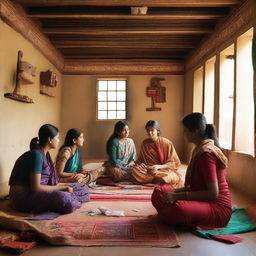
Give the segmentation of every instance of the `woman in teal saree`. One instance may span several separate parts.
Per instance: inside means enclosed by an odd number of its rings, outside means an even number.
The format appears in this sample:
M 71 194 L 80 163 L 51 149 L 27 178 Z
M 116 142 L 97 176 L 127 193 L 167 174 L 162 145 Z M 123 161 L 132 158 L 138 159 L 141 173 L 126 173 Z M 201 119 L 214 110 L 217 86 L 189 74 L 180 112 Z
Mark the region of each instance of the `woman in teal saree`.
M 84 169 L 82 165 L 81 155 L 80 150 L 84 143 L 84 135 L 82 131 L 76 128 L 72 128 L 67 132 L 64 143 L 60 149 L 57 156 L 56 163 L 56 170 L 58 175 L 60 179 L 59 181 L 63 183 L 68 183 L 72 182 L 89 184 L 96 180 L 104 174 L 104 167 L 97 169 L 89 171 Z

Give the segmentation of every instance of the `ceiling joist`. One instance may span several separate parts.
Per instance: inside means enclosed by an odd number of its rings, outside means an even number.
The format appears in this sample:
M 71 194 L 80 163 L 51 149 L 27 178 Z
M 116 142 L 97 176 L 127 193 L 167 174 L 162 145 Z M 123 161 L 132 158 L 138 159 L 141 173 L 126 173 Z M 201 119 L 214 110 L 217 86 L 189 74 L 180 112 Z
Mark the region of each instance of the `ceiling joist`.
M 242 2 L 239 0 L 53 0 L 49 1 L 45 0 L 15 0 L 21 4 L 32 6 L 136 6 L 159 7 L 217 7 L 232 6 L 240 4 Z
M 203 20 L 208 19 L 215 19 L 220 18 L 224 16 L 223 14 L 210 14 L 212 13 L 206 14 L 208 13 L 202 14 L 166 14 L 144 15 L 139 15 L 135 16 L 131 15 L 127 15 L 105 14 L 59 14 L 55 13 L 57 14 L 32 14 L 28 15 L 32 18 L 49 19 L 95 19 L 99 20 L 102 19 L 111 20 L 113 19 L 122 20 L 168 20 L 197 19 Z
M 48 35 L 59 35 L 57 34 L 66 35 L 83 35 L 92 36 L 96 35 L 107 36 L 111 35 L 114 36 L 118 36 L 123 35 L 121 36 L 132 35 L 183 35 L 204 34 L 208 34 L 212 32 L 212 30 L 210 29 L 189 29 L 183 28 L 185 29 L 180 29 L 174 30 L 176 29 L 168 30 L 140 30 L 136 29 L 132 30 L 113 30 L 91 29 L 79 29 L 81 30 L 73 29 L 44 29 L 43 32 Z
M 246 2 L 256 0 L 0 0 L 1 1 L 14 3 L 18 10 L 23 8 L 30 21 L 34 21 L 40 30 L 50 41 L 54 45 L 56 50 L 61 53 L 65 60 L 87 60 L 100 59 L 104 60 L 117 59 L 132 60 L 137 59 L 160 60 L 174 60 L 185 61 L 188 56 L 204 42 L 209 34 L 216 30 L 219 25 L 225 23 L 225 19 L 235 11 L 240 9 Z M 142 15 L 139 11 L 137 15 L 131 13 L 131 7 L 148 7 L 146 14 Z M 15 19 L 16 23 L 19 24 L 20 20 Z

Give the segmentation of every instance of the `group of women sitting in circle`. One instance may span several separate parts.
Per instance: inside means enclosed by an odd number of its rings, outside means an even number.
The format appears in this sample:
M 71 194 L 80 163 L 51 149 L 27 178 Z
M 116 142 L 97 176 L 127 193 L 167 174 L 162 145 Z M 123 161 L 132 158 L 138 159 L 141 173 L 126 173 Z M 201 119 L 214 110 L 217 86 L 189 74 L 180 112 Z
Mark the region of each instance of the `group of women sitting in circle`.
M 9 181 L 10 189 L 10 200 L 14 208 L 20 211 L 34 213 L 48 211 L 53 211 L 61 213 L 69 213 L 80 207 L 82 203 L 89 201 L 89 190 L 87 185 L 101 177 L 109 176 L 115 181 L 130 181 L 141 184 L 148 183 L 154 183 L 158 184 L 153 191 L 151 200 L 161 219 L 168 224 L 184 225 L 193 227 L 197 226 L 209 228 L 226 227 L 232 213 L 231 206 L 231 200 L 225 176 L 225 170 L 227 166 L 227 160 L 219 145 L 214 126 L 211 124 L 207 124 L 205 116 L 200 113 L 193 113 L 183 117 L 184 136 L 187 141 L 195 144 L 191 160 L 188 166 L 185 178 L 185 184 L 181 188 L 181 178 L 178 172 L 180 161 L 171 141 L 160 136 L 160 127 L 158 122 L 153 120 L 148 121 L 145 127 L 148 137 L 142 143 L 139 156 L 136 161 L 136 149 L 132 139 L 128 138 L 129 128 L 126 122 L 120 121 L 115 124 L 114 132 L 107 141 L 106 148 L 109 158 L 101 168 L 90 171 L 83 168 L 79 149 L 83 146 L 84 140 L 83 132 L 78 129 L 72 129 L 68 131 L 65 140 L 58 153 L 55 165 L 52 160 L 49 153 L 50 149 L 56 149 L 59 143 L 59 131 L 55 126 L 48 124 L 43 125 L 39 130 L 39 137 L 31 139 L 30 150 L 19 157 L 15 164 Z

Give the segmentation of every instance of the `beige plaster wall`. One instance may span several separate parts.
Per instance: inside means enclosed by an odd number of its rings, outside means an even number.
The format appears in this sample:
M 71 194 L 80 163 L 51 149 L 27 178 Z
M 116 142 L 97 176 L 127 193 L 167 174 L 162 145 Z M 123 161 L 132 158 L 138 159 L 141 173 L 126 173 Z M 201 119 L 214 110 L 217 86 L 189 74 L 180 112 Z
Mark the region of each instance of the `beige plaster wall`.
M 11 171 L 15 161 L 19 155 L 28 150 L 30 139 L 36 136 L 40 126 L 45 123 L 50 123 L 60 127 L 60 119 L 61 81 L 61 75 L 51 63 L 29 42 L 7 25 L 0 20 L 0 125 L 0 196 L 8 193 L 8 182 Z M 21 94 L 26 95 L 34 100 L 34 104 L 23 103 L 9 99 L 4 97 L 4 93 L 13 91 L 15 84 L 15 79 L 17 59 L 17 54 L 18 50 L 23 50 L 23 60 L 27 61 L 37 67 L 36 75 L 34 84 L 24 85 L 21 90 Z M 59 79 L 57 88 L 53 91 L 56 97 L 52 98 L 39 94 L 39 75 L 40 71 L 45 71 L 51 67 L 57 74 Z
M 144 128 L 146 122 L 150 119 L 155 119 L 159 121 L 162 128 L 162 135 L 170 139 L 174 144 L 179 155 L 182 156 L 182 147 L 183 143 L 182 130 L 180 120 L 183 114 L 183 94 L 184 76 L 158 76 L 166 78 L 162 85 L 166 86 L 166 94 L 167 102 L 157 104 L 163 111 L 148 112 L 144 109 L 151 106 L 151 99 L 146 96 L 146 87 L 150 85 L 151 76 L 146 75 L 136 76 L 130 76 L 126 76 L 127 80 L 127 118 L 130 128 L 130 137 L 133 138 L 138 149 L 142 141 L 146 136 Z M 82 129 L 85 134 L 86 143 L 84 147 L 84 158 L 106 158 L 105 147 L 106 141 L 113 131 L 115 121 L 96 121 L 96 79 L 99 77 L 93 76 L 82 76 L 64 75 L 63 80 L 61 126 L 63 134 L 70 128 L 75 127 Z

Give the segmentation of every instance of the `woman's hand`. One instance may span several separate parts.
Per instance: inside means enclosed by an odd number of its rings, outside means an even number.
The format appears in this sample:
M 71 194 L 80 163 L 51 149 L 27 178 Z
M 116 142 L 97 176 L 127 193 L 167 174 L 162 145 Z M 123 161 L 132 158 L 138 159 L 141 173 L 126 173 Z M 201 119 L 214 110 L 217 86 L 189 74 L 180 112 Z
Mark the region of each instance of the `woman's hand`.
M 172 191 L 168 192 L 167 191 L 164 195 L 163 199 L 163 203 L 166 205 L 173 204 L 176 200 L 175 195 L 176 193 Z
M 162 166 L 160 165 L 154 165 L 151 167 L 153 167 L 158 170 L 159 168 L 160 170 Z
M 158 169 L 153 166 L 148 166 L 147 168 L 147 172 L 152 175 L 156 174 L 157 170 Z
M 75 176 L 75 181 L 79 183 L 82 183 L 85 177 L 85 174 L 83 173 L 77 173 L 73 176 Z
M 67 191 L 69 193 L 73 193 L 73 188 L 69 186 L 65 186 L 65 190 L 63 191 Z
M 133 161 L 129 163 L 128 166 L 134 166 L 135 164 L 135 162 Z

